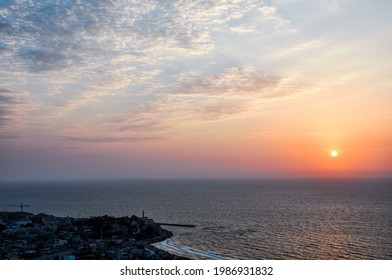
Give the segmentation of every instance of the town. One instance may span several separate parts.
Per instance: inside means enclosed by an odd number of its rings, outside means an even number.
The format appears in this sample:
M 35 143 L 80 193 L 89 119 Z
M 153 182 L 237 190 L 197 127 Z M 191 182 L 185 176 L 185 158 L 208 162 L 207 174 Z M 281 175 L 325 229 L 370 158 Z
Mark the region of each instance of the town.
M 148 218 L 135 216 L 118 218 L 107 216 L 84 218 L 58 217 L 45 214 L 36 214 L 22 212 L 0 212 L 0 259 L 7 260 L 19 259 L 26 260 L 30 259 L 43 260 L 109 260 L 132 259 L 184 259 L 156 248 L 150 244 L 162 241 L 172 236 L 171 232 L 162 228 L 159 224 Z

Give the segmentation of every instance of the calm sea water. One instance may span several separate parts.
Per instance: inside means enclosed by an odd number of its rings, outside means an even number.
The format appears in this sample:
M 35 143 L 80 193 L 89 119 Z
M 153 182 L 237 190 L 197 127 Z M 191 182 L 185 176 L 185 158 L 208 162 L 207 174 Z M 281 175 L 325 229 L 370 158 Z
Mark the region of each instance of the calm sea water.
M 145 213 L 149 217 L 158 222 L 195 224 L 197 228 L 184 228 L 166 227 L 175 233 L 173 238 L 156 245 L 178 254 L 192 255 L 193 258 L 276 259 L 392 259 L 392 180 L 358 180 L 341 179 L 337 180 L 161 180 L 37 182 L 0 182 L 0 211 L 18 211 L 17 207 L 10 207 L 4 205 L 24 203 L 31 206 L 25 210 L 37 214 L 42 212 L 59 216 L 86 217 L 102 215 L 121 216 Z

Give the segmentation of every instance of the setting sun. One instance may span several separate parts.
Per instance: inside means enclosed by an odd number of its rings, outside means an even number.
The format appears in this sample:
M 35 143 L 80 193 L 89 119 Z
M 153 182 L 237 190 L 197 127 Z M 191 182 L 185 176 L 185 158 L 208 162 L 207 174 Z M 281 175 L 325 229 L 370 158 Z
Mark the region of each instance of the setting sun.
M 335 151 L 331 151 L 330 155 L 333 157 L 337 157 L 338 156 L 338 152 L 334 150 Z

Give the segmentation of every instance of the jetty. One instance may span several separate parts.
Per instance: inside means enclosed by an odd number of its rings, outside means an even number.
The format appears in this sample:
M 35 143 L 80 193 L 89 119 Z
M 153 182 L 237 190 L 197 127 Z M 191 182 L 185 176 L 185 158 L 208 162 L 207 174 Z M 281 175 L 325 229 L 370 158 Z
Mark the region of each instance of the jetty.
M 163 226 L 167 226 L 182 227 L 186 227 L 191 228 L 196 227 L 195 225 L 191 224 L 185 224 L 169 223 L 158 223 L 158 225 Z

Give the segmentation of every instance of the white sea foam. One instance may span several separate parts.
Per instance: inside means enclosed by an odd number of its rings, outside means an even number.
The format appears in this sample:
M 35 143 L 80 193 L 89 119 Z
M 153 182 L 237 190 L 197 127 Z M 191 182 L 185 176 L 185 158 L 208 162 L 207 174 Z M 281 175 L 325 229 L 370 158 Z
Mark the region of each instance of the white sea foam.
M 202 251 L 180 246 L 174 243 L 174 241 L 170 238 L 161 242 L 153 244 L 154 246 L 158 248 L 169 252 L 177 255 L 187 257 L 193 259 L 202 259 L 223 260 L 229 260 L 233 258 L 209 251 Z

